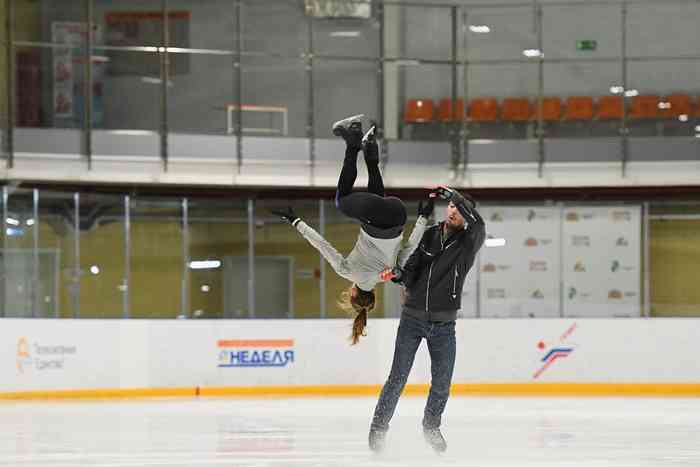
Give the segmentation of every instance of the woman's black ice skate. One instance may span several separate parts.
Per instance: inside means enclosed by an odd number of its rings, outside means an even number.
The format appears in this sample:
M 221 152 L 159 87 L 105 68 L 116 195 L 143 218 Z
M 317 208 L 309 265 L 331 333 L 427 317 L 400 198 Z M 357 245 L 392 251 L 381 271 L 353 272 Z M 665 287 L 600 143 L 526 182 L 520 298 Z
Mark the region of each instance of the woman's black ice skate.
M 368 166 L 373 165 L 378 165 L 379 161 L 379 153 L 378 146 L 376 140 L 376 124 L 373 122 L 369 129 L 364 135 L 362 139 L 362 146 L 364 153 L 365 161 Z
M 376 143 L 376 123 L 372 122 L 372 123 L 370 127 L 363 137 L 362 142 L 363 145 L 374 143 Z
M 361 118 L 365 116 L 361 114 L 351 116 L 339 121 L 335 122 L 332 127 L 332 131 L 334 135 L 342 137 L 345 140 L 348 147 L 359 150 L 362 146 L 363 133 L 362 129 Z

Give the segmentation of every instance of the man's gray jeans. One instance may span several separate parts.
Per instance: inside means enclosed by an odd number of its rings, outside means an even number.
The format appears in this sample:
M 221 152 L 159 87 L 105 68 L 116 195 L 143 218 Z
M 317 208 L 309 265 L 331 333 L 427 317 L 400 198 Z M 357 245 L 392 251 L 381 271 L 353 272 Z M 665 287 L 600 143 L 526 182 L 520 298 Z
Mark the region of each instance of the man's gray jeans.
M 439 322 L 427 322 L 402 313 L 396 339 L 394 355 L 391 372 L 381 392 L 372 420 L 371 429 L 385 431 L 389 429 L 389 422 L 393 415 L 400 396 L 404 388 L 413 364 L 416 352 L 422 339 L 426 339 L 431 361 L 431 386 L 424 413 L 423 426 L 427 428 L 438 428 L 441 423 L 441 417 L 447 402 L 454 368 L 456 352 L 455 321 Z

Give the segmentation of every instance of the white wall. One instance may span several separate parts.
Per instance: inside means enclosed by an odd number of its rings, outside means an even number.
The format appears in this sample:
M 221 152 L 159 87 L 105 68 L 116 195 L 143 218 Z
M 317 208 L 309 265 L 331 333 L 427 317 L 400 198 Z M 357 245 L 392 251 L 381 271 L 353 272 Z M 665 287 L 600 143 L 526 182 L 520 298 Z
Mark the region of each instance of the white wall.
M 359 385 L 378 385 L 384 382 L 390 367 L 398 319 L 370 320 L 367 337 L 357 346 L 349 347 L 350 320 L 182 321 L 34 320 L 4 319 L 0 328 L 0 392 L 67 389 L 220 386 Z M 700 347 L 700 320 L 560 320 L 547 320 L 459 320 L 457 326 L 458 349 L 454 383 L 480 383 L 499 382 L 524 383 L 537 381 L 635 383 L 700 383 L 700 362 L 697 358 Z M 218 368 L 221 349 L 217 347 L 218 340 L 293 339 L 293 345 L 282 350 L 294 350 L 294 360 L 283 367 Z M 408 383 L 428 383 L 429 366 L 426 348 L 422 343 Z M 533 377 L 543 366 L 542 358 L 553 348 L 572 349 L 567 357 L 556 359 L 538 378 Z M 63 355 L 47 353 L 47 348 L 57 349 L 61 346 L 70 352 Z M 18 353 L 18 344 L 23 337 L 29 347 Z

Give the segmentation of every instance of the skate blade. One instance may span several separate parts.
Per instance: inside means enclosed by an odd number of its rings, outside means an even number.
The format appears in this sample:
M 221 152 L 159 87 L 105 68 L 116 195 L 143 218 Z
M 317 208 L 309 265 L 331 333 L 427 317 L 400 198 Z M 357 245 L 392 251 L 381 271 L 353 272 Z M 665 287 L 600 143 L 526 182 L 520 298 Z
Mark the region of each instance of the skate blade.
M 366 144 L 371 140 L 369 139 L 374 139 L 374 138 L 376 131 L 376 125 L 372 125 L 369 129 L 364 135 L 362 140 L 362 144 Z

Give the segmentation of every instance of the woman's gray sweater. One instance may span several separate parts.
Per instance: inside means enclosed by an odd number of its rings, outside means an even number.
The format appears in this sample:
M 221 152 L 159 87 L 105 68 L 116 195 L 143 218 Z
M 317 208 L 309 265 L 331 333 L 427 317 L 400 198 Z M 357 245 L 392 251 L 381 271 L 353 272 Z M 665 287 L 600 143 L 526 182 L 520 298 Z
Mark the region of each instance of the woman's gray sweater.
M 301 220 L 296 223 L 296 228 L 324 257 L 336 272 L 340 276 L 351 281 L 364 291 L 371 291 L 380 280 L 379 274 L 387 268 L 399 267 L 403 266 L 420 242 L 427 225 L 427 218 L 419 216 L 407 243 L 402 246 L 402 236 L 390 239 L 378 239 L 371 236 L 361 229 L 354 248 L 345 259 L 337 250 L 316 231 Z

